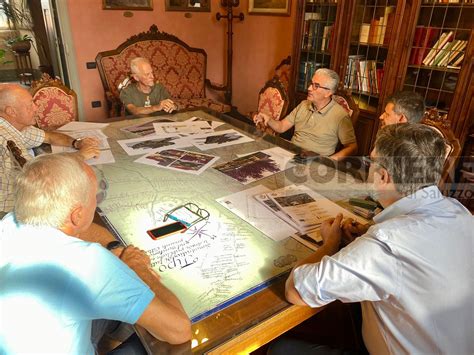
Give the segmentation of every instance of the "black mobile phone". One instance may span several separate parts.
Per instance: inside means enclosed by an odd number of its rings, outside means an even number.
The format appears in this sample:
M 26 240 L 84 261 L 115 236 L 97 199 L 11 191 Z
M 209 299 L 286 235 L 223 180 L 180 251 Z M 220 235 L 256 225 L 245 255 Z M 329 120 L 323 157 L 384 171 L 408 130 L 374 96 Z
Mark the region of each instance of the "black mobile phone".
M 186 230 L 188 228 L 182 223 L 177 221 L 169 224 L 152 229 L 147 231 L 148 235 L 153 239 L 156 240 L 163 237 L 182 231 Z

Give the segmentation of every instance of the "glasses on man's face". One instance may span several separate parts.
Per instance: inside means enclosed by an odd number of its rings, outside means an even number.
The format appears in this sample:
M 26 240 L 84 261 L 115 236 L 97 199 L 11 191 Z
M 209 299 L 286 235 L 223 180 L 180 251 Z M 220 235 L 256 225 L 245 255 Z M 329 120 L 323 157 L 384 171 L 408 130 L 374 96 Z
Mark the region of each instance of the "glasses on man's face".
M 319 83 L 315 82 L 311 82 L 310 84 L 310 88 L 311 87 L 315 90 L 319 89 L 319 88 L 327 90 L 331 90 L 331 89 L 320 85 Z
M 363 155 L 362 160 L 363 164 L 367 167 L 370 168 L 371 165 L 377 165 L 383 168 L 385 168 L 381 164 L 373 160 L 370 157 L 364 156 Z
M 10 151 L 14 158 L 22 168 L 26 164 L 27 160 L 23 157 L 21 150 L 17 146 L 14 141 L 8 140 L 7 143 L 7 147 L 9 151 Z

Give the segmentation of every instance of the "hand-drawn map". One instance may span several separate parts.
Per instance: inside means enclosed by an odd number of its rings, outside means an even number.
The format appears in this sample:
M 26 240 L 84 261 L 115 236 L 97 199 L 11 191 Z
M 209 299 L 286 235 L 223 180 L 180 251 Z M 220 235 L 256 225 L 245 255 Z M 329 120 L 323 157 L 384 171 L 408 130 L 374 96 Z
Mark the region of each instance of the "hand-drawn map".
M 101 190 L 99 207 L 102 211 L 104 218 L 126 244 L 132 244 L 146 251 L 151 257 L 153 267 L 159 274 L 163 283 L 177 295 L 191 319 L 195 322 L 263 288 L 273 279 L 289 270 L 296 261 L 307 256 L 310 250 L 291 238 L 278 242 L 269 238 L 215 201 L 218 198 L 240 191 L 244 188 L 240 183 L 212 169 L 208 169 L 198 176 L 171 170 L 161 169 L 133 162 L 136 158 L 127 155 L 115 140 L 134 138 L 132 133 L 121 131 L 120 128 L 130 125 L 130 121 L 115 122 L 105 129 L 116 158 L 115 164 L 96 166 L 96 172 Z M 210 218 L 195 225 L 184 233 L 179 233 L 153 241 L 145 231 L 164 224 L 163 217 L 166 212 L 187 202 L 192 202 L 209 212 Z M 244 154 L 269 148 L 269 142 L 255 141 L 252 145 L 244 144 L 213 149 L 209 152 L 228 161 L 234 159 L 237 154 Z M 213 119 L 209 115 L 202 113 L 203 119 Z M 139 123 L 144 123 L 147 119 L 141 119 Z M 275 180 L 277 174 L 269 178 Z M 184 115 L 181 119 L 189 118 Z

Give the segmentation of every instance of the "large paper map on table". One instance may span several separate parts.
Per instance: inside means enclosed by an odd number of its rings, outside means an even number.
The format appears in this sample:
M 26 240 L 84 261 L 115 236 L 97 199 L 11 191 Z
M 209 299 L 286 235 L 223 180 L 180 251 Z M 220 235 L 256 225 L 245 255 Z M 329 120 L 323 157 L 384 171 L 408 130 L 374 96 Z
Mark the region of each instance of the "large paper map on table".
M 213 169 L 208 169 L 199 176 L 161 169 L 132 162 L 137 158 L 127 155 L 117 143 L 117 139 L 133 138 L 132 134 L 119 130 L 131 122 L 119 122 L 110 125 L 105 131 L 110 140 L 116 160 L 114 164 L 98 166 L 96 170 L 104 198 L 99 206 L 107 220 L 123 241 L 146 250 L 151 258 L 154 269 L 159 273 L 164 284 L 178 296 L 190 318 L 196 321 L 266 286 L 269 281 L 284 273 L 299 259 L 308 255 L 310 250 L 291 238 L 280 242 L 272 240 L 216 202 L 215 199 L 248 188 Z M 146 231 L 163 224 L 162 220 L 165 213 L 171 209 L 187 202 L 193 202 L 210 212 L 209 220 L 198 224 L 186 232 L 177 234 L 155 241 L 148 236 Z M 208 152 L 220 156 L 223 162 L 235 159 L 236 154 L 244 154 L 271 147 L 268 142 L 259 141 L 212 150 Z M 267 181 L 269 187 L 277 181 L 276 177 Z M 212 117 L 202 113 L 202 118 L 208 120 Z

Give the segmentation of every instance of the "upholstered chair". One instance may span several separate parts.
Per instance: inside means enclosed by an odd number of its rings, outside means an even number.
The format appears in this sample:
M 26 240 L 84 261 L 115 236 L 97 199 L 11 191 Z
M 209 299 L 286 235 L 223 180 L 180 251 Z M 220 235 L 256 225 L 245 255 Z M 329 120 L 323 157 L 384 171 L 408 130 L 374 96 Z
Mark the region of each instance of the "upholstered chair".
M 279 65 L 275 68 L 275 71 L 274 76 L 278 77 L 278 78 L 282 84 L 288 94 L 291 71 L 291 56 L 286 57 L 288 58 L 283 59 Z
M 31 92 L 34 102 L 37 107 L 37 126 L 42 129 L 47 131 L 54 130 L 67 123 L 78 119 L 77 97 L 75 92 L 67 87 L 58 79 L 53 79 L 47 74 L 43 74 L 42 78 L 38 81 L 33 81 Z
M 281 120 L 286 114 L 289 102 L 288 96 L 285 89 L 280 81 L 276 76 L 269 81 L 265 83 L 264 87 L 260 90 L 259 95 L 258 102 L 258 106 L 257 113 L 264 113 L 268 115 L 275 120 Z M 259 127 L 259 129 L 263 130 L 267 133 L 275 135 L 275 132 L 269 127 Z M 253 118 L 256 113 L 252 113 L 249 115 Z
M 355 128 L 359 115 L 359 109 L 357 105 L 352 98 L 350 91 L 340 86 L 335 94 L 332 96 L 334 100 L 346 110 L 350 117 L 352 122 L 353 127 Z

